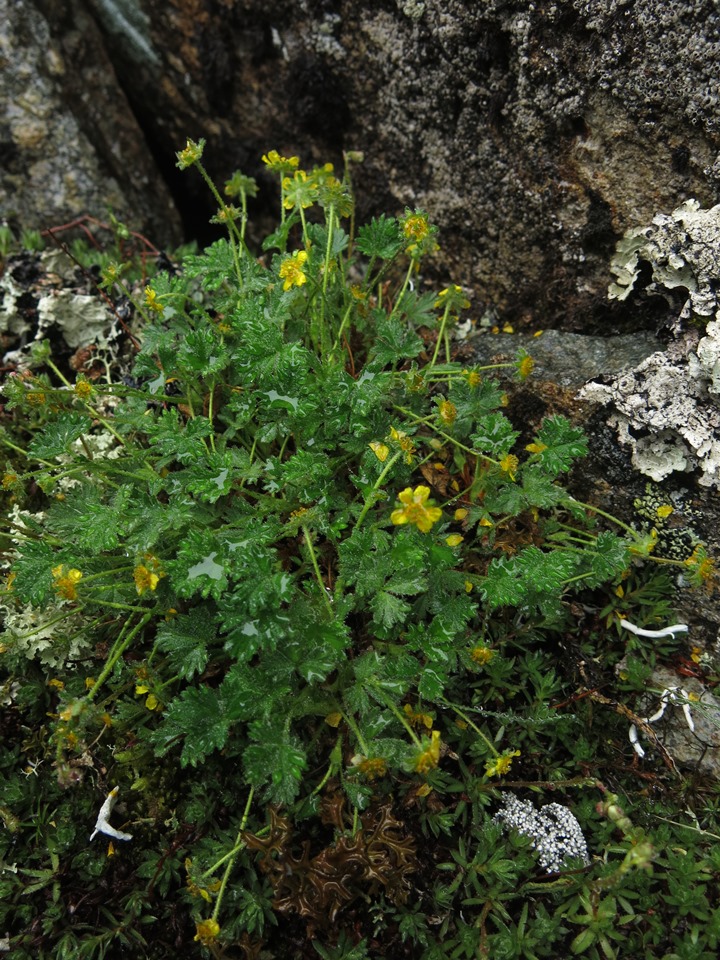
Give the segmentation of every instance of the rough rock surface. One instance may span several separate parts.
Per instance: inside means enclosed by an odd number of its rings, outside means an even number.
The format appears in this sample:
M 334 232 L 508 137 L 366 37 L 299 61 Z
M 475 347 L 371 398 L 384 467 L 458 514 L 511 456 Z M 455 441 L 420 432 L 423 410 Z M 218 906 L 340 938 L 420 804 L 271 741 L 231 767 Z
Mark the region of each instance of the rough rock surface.
M 682 677 L 669 668 L 660 665 L 654 669 L 648 683 L 648 687 L 659 692 L 673 690 L 678 702 L 669 702 L 656 730 L 666 750 L 680 768 L 694 770 L 716 780 L 720 779 L 720 703 L 710 690 L 694 677 Z M 690 714 L 694 730 L 690 728 L 682 710 L 682 704 L 689 701 L 683 694 L 690 695 Z M 649 714 L 653 714 L 661 701 L 657 695 L 654 699 L 647 698 L 645 706 Z
M 632 463 L 637 470 L 658 482 L 673 473 L 699 471 L 700 486 L 720 487 L 720 303 L 717 296 L 720 283 L 720 205 L 704 211 L 696 200 L 689 200 L 669 215 L 657 214 L 649 226 L 630 230 L 619 243 L 611 266 L 617 280 L 609 286 L 609 297 L 625 301 L 638 286 L 640 297 L 680 295 L 681 306 L 675 320 L 669 324 L 673 337 L 666 351 L 654 353 L 629 374 L 586 386 L 581 397 L 611 407 L 610 424 L 617 429 L 619 441 L 632 449 Z
M 65 4 L 46 3 L 49 19 L 30 2 L 0 0 L 0 103 L 5 105 L 4 116 L 0 116 L 0 217 L 17 229 L 54 227 L 88 214 L 105 220 L 110 206 L 118 216 L 153 236 L 160 245 L 180 238 L 179 220 L 171 198 L 157 172 L 140 129 L 118 84 L 96 23 L 78 0 Z M 50 21 L 59 35 L 53 38 Z
M 720 15 L 714 0 L 571 0 L 561 3 L 520 0 L 368 0 L 88 0 L 34 0 L 54 29 L 50 60 L 74 38 L 75 97 L 86 97 L 81 110 L 101 114 L 117 101 L 118 91 L 101 72 L 87 74 L 87 62 L 97 63 L 93 31 L 76 26 L 84 9 L 91 10 L 101 28 L 119 81 L 192 230 L 201 228 L 209 213 L 200 179 L 174 171 L 174 153 L 188 137 L 207 137 L 211 169 L 222 178 L 238 167 L 263 179 L 270 204 L 271 178 L 265 177 L 258 158 L 271 147 L 300 154 L 305 162 L 340 161 L 343 148 L 364 151 L 367 162 L 356 180 L 364 206 L 395 213 L 406 205 L 426 207 L 441 227 L 440 276 L 470 286 L 505 319 L 596 333 L 622 328 L 622 313 L 610 309 L 605 298 L 608 260 L 621 233 L 692 196 L 707 207 L 720 200 Z M 100 156 L 113 155 L 107 128 L 99 125 Z M 100 171 L 101 179 L 123 167 L 138 170 L 124 158 Z M 97 189 L 96 173 L 87 173 L 88 191 Z M 40 30 L 38 48 L 48 46 Z

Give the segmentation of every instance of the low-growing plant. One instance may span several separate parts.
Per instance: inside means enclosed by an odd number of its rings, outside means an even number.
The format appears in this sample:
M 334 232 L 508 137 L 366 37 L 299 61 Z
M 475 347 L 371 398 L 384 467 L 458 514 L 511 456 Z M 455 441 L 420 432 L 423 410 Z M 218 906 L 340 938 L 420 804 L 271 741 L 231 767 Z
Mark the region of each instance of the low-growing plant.
M 281 221 L 256 256 L 246 244 L 247 199 L 256 193 L 255 180 L 236 172 L 220 193 L 202 165 L 203 143 L 187 142 L 177 166 L 198 171 L 214 194 L 227 237 L 159 273 L 141 290 L 123 281 L 121 264 L 104 264 L 102 284 L 110 297 L 128 296 L 143 324 L 132 369 L 102 380 L 68 376 L 43 341 L 29 351 L 27 370 L 6 379 L 5 472 L 2 484 L 10 505 L 3 538 L 8 559 L 3 650 L 7 720 L 19 729 L 3 749 L 4 913 L 17 956 L 110 956 L 121 949 L 161 957 L 190 944 L 215 956 L 259 956 L 283 916 L 286 937 L 280 956 L 303 956 L 313 930 L 319 956 L 366 957 L 379 936 L 383 956 L 554 956 L 564 943 L 574 953 L 611 958 L 636 924 L 652 930 L 646 874 L 654 855 L 620 810 L 621 840 L 598 839 L 615 801 L 595 813 L 586 795 L 604 791 L 594 767 L 600 734 L 575 715 L 551 708 L 576 688 L 558 667 L 557 639 L 573 628 L 572 595 L 601 588 L 618 601 L 623 577 L 654 549 L 654 534 L 635 530 L 571 497 L 562 480 L 588 447 L 582 431 L 561 415 L 548 416 L 521 450 L 497 372 L 525 378 L 533 367 L 529 356 L 483 368 L 453 361 L 450 331 L 470 302 L 459 284 L 426 292 L 420 269 L 437 247 L 437 229 L 421 209 L 355 226 L 348 157 L 341 179 L 329 164 L 307 171 L 273 151 L 262 159 L 280 181 Z M 571 857 L 555 879 L 531 879 L 538 866 L 529 841 L 492 821 L 499 777 L 508 789 L 570 791 L 580 823 L 594 836 L 596 865 Z M 700 546 L 680 566 L 699 581 L 711 575 L 710 561 Z M 701 891 L 684 909 L 714 930 L 718 920 Z M 345 915 L 357 918 L 338 939 L 327 928 Z M 160 903 L 168 933 L 149 936 Z M 110 846 L 87 845 L 94 822 Z M 13 840 L 22 836 L 28 859 L 14 861 Z M 656 623 L 658 610 L 648 602 L 642 622 Z M 703 879 L 718 867 L 692 859 Z

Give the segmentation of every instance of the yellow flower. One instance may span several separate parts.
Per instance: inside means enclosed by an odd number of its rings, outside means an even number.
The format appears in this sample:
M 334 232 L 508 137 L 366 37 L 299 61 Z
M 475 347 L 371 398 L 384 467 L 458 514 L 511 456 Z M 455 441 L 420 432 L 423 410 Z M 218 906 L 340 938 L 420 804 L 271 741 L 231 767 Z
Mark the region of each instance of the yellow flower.
M 288 291 L 294 286 L 301 286 L 307 282 L 307 277 L 302 268 L 309 256 L 305 250 L 296 251 L 289 257 L 285 258 L 280 267 L 279 274 L 280 278 L 284 280 L 283 286 L 283 290 Z
M 138 564 L 133 571 L 133 577 L 135 582 L 137 593 L 141 596 L 149 590 L 154 592 L 160 579 L 160 575 L 152 571 L 143 564 Z
M 433 723 L 433 717 L 420 711 L 414 711 L 412 707 L 408 704 L 406 704 L 403 709 L 407 719 L 411 726 L 416 727 L 424 726 L 426 729 L 431 730 Z
M 444 400 L 439 403 L 439 415 L 444 424 L 449 426 L 453 424 L 457 416 L 457 407 L 450 401 Z
M 28 403 L 32 406 L 43 406 L 46 402 L 46 394 L 41 391 L 35 391 L 27 394 L 27 399 Z
M 361 758 L 358 763 L 354 764 L 367 780 L 371 781 L 385 776 L 387 772 L 387 765 L 385 760 L 381 758 Z
M 384 463 L 389 454 L 389 449 L 386 444 L 375 441 L 370 441 L 369 446 L 379 461 Z
M 88 400 L 92 393 L 92 385 L 85 379 L 78 379 L 74 386 L 74 394 L 82 400 Z
M 422 774 L 425 774 L 436 768 L 439 762 L 441 744 L 439 731 L 432 730 L 430 740 L 428 746 L 420 752 L 416 758 L 414 766 L 415 771 Z
M 525 446 L 525 450 L 533 454 L 540 454 L 547 449 L 547 445 L 543 443 L 539 442 L 534 442 Z
M 18 475 L 14 473 L 5 473 L 2 478 L 2 488 L 6 490 L 10 488 L 17 483 L 18 479 Z
M 498 463 L 503 472 L 507 473 L 510 480 L 514 482 L 519 463 L 518 458 L 512 454 L 508 454 Z
M 520 756 L 520 750 L 507 752 L 500 756 L 492 759 L 485 762 L 486 770 L 487 777 L 498 776 L 502 776 L 508 772 L 512 764 L 514 756 Z
M 404 506 L 393 511 L 390 518 L 392 523 L 396 525 L 403 525 L 408 523 L 416 525 L 421 532 L 425 533 L 429 532 L 433 525 L 441 518 L 442 512 L 440 508 L 425 506 L 430 494 L 430 489 L 424 485 L 420 485 L 413 490 L 409 487 L 404 490 L 397 496 Z
M 409 214 L 401 221 L 404 236 L 415 243 L 420 243 L 427 238 L 430 232 L 430 226 L 427 214 L 417 211 L 413 214 Z
M 454 513 L 454 519 L 457 521 L 461 521 L 465 519 L 468 515 L 469 511 L 465 508 L 457 508 Z
M 276 150 L 272 150 L 262 156 L 262 162 L 266 164 L 271 171 L 281 173 L 288 173 L 295 169 L 299 166 L 299 157 L 293 156 L 288 158 L 282 157 Z
M 188 138 L 186 143 L 186 147 L 181 151 L 176 153 L 177 161 L 176 165 L 179 169 L 183 170 L 199 162 L 202 156 L 206 140 L 200 139 L 197 143 Z
M 467 379 L 468 386 L 472 388 L 476 388 L 482 382 L 482 378 L 480 374 L 476 371 L 472 371 L 464 370 L 463 374 Z
M 450 305 L 450 309 L 455 312 L 461 309 L 466 309 L 470 307 L 470 302 L 463 293 L 462 288 L 458 285 L 453 285 L 440 291 L 434 305 L 435 308 L 444 308 Z
M 305 209 L 313 205 L 317 197 L 317 185 L 315 181 L 309 178 L 305 170 L 296 170 L 292 177 L 285 177 L 282 182 L 282 188 L 284 197 L 283 204 L 286 209 L 300 208 Z
M 412 463 L 413 455 L 415 451 L 415 447 L 412 441 L 403 431 L 399 431 L 391 427 L 389 439 L 397 443 L 405 455 L 405 463 L 409 465 Z
M 465 590 L 467 594 L 471 593 L 474 588 L 474 586 L 472 582 L 466 580 L 464 583 Z
M 154 693 L 150 693 L 145 701 L 145 706 L 148 710 L 155 711 L 162 711 L 162 703 L 158 699 Z
M 691 571 L 692 582 L 696 585 L 704 584 L 712 589 L 715 578 L 715 561 L 708 556 L 705 548 L 702 544 L 698 544 L 694 549 L 693 554 L 684 561 L 684 565 Z
M 342 720 L 342 714 L 336 711 L 329 714 L 325 717 L 325 721 L 330 727 L 334 728 L 338 727 Z
M 196 922 L 196 933 L 194 940 L 199 942 L 206 946 L 209 946 L 214 943 L 220 931 L 220 925 L 213 919 L 209 919 Z
M 63 598 L 72 601 L 77 599 L 77 594 L 76 585 L 83 578 L 83 573 L 79 570 L 75 568 L 71 568 L 65 574 L 64 569 L 64 565 L 61 564 L 52 569 L 52 573 L 54 580 L 54 588 L 59 595 Z
M 477 645 L 470 652 L 470 657 L 477 665 L 481 666 L 485 665 L 491 661 L 495 655 L 495 651 L 484 645 Z
M 164 309 L 163 305 L 157 300 L 157 294 L 150 286 L 146 286 L 144 292 L 145 300 L 145 304 L 148 309 L 158 314 L 162 314 Z
M 446 538 L 446 544 L 451 547 L 458 546 L 464 539 L 463 535 L 457 534 L 452 534 Z
M 58 679 L 54 678 L 48 681 L 48 686 L 49 686 L 60 691 L 64 689 L 64 682 Z
M 534 368 L 535 363 L 532 357 L 528 355 L 524 355 L 519 361 L 517 366 L 519 378 L 524 381 L 530 374 Z

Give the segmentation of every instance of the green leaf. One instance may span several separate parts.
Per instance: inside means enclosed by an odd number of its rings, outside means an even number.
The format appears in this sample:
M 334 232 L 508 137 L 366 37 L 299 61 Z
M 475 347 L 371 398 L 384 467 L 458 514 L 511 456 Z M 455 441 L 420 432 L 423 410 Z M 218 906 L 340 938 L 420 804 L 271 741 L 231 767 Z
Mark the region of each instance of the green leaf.
M 340 560 L 340 575 L 343 581 L 351 585 L 355 584 L 355 592 L 361 597 L 375 594 L 384 583 L 387 576 L 392 570 L 390 558 L 391 539 L 387 532 L 377 528 L 367 527 L 356 530 L 343 542 L 337 547 Z
M 375 621 L 387 629 L 406 621 L 411 609 L 410 604 L 403 600 L 384 590 L 380 590 L 370 601 L 370 606 Z
M 499 412 L 486 414 L 479 419 L 475 432 L 471 437 L 473 445 L 479 451 L 487 454 L 495 459 L 501 459 L 507 455 L 519 435 L 519 431 L 515 431 L 507 417 Z
M 249 732 L 255 743 L 246 748 L 243 754 L 243 761 L 246 775 L 249 782 L 256 787 L 265 786 L 268 802 L 282 805 L 290 804 L 298 794 L 303 773 L 307 766 L 306 754 L 297 741 L 276 718 L 263 718 L 249 725 Z
M 206 417 L 198 416 L 182 424 L 177 408 L 173 407 L 166 410 L 155 420 L 148 423 L 147 435 L 154 452 L 157 456 L 156 468 L 161 469 L 175 461 L 182 464 L 190 463 L 206 454 L 207 449 L 202 439 L 212 434 L 212 425 Z
M 420 697 L 425 701 L 435 702 L 443 696 L 448 679 L 447 675 L 441 674 L 436 670 L 426 666 L 423 668 L 418 685 L 418 692 Z
M 81 488 L 72 490 L 64 501 L 55 502 L 49 512 L 47 522 L 48 529 L 71 542 L 80 552 L 94 556 L 118 546 L 122 512 L 131 488 L 124 488 L 125 496 L 117 498 L 117 506 L 112 506 L 102 502 L 102 494 L 98 488 L 89 484 L 84 484 Z
M 381 367 L 389 366 L 408 358 L 412 359 L 418 356 L 424 346 L 423 342 L 407 322 L 395 316 L 388 316 L 381 311 L 375 311 L 376 321 L 373 336 L 373 342 L 368 361 Z
M 307 232 L 312 244 L 317 250 L 322 250 L 324 255 L 327 250 L 328 231 L 325 225 L 317 223 L 309 223 L 307 226 Z M 333 231 L 330 252 L 330 258 L 336 257 L 347 248 L 349 240 L 348 236 L 342 228 L 335 227 Z
M 174 587 L 181 597 L 190 597 L 199 593 L 202 597 L 213 596 L 216 600 L 226 591 L 228 584 L 228 564 L 223 545 L 216 530 L 199 528 L 192 528 L 181 542 L 175 559 L 170 561 L 167 566 Z
M 628 568 L 630 560 L 630 550 L 627 542 L 610 531 L 604 531 L 598 535 L 594 549 L 588 548 L 586 553 L 590 563 L 591 576 L 584 581 L 588 586 L 593 587 L 615 580 L 622 572 Z
M 212 327 L 204 326 L 196 330 L 190 331 L 180 345 L 177 357 L 177 364 L 180 371 L 193 375 L 208 376 L 219 373 L 228 365 L 228 353 L 218 333 Z
M 559 473 L 568 471 L 576 459 L 586 455 L 588 451 L 587 441 L 581 429 L 572 426 L 566 418 L 560 415 L 554 415 L 545 419 L 535 441 L 539 445 L 547 447 L 535 455 L 538 462 L 549 475 L 554 476 Z
M 169 704 L 160 727 L 147 735 L 159 756 L 164 756 L 180 738 L 184 739 L 180 761 L 182 767 L 195 766 L 214 750 L 223 748 L 227 740 L 230 723 L 217 690 L 204 686 L 187 688 Z
M 404 242 L 398 222 L 394 217 L 388 217 L 384 215 L 372 219 L 369 224 L 359 227 L 355 244 L 357 249 L 368 257 L 390 260 L 403 248 Z
M 289 497 L 298 499 L 305 504 L 319 500 L 327 493 L 328 485 L 334 473 L 332 462 L 325 454 L 301 450 L 283 461 L 276 457 L 271 458 L 264 464 L 265 490 L 274 493 L 286 489 Z
M 12 565 L 12 570 L 16 575 L 13 585 L 13 590 L 24 603 L 30 603 L 36 606 L 41 606 L 46 600 L 52 589 L 53 582 L 52 571 L 53 567 L 57 565 L 58 559 L 52 548 L 43 541 L 30 541 L 21 544 L 18 557 Z
M 522 470 L 522 493 L 525 506 L 548 509 L 566 501 L 568 497 L 567 491 L 555 484 L 539 465 L 529 465 Z
M 92 422 L 88 417 L 76 412 L 63 412 L 45 426 L 41 432 L 34 437 L 28 446 L 28 453 L 33 457 L 41 459 L 50 459 L 67 452 L 70 445 L 82 435 L 90 430 Z
M 224 239 L 220 239 L 207 248 L 201 255 L 186 257 L 183 263 L 184 272 L 188 278 L 200 277 L 202 286 L 206 290 L 217 290 L 235 276 L 235 269 L 232 249 L 228 241 Z
M 187 491 L 197 497 L 209 503 L 215 503 L 219 498 L 228 494 L 231 490 L 236 477 L 235 472 L 235 459 L 231 452 L 220 453 L 204 452 L 202 456 L 186 470 L 181 473 L 173 475 L 173 482 L 177 482 Z
M 525 589 L 518 576 L 519 572 L 516 558 L 500 557 L 493 559 L 489 565 L 486 576 L 482 580 L 481 589 L 483 598 L 491 609 L 503 606 L 519 606 L 525 595 Z
M 277 703 L 292 692 L 292 665 L 286 662 L 281 664 L 276 657 L 270 656 L 264 658 L 252 667 L 245 663 L 237 663 L 233 664 L 222 682 L 221 691 L 223 700 L 228 717 L 234 721 L 249 721 L 269 714 L 274 710 Z
M 263 251 L 277 249 L 282 253 L 286 252 L 289 234 L 293 227 L 300 221 L 300 215 L 294 211 L 291 215 L 287 216 L 279 228 L 267 236 L 262 244 Z
M 405 323 L 415 328 L 423 326 L 434 330 L 438 324 L 436 312 L 434 305 L 436 300 L 436 293 L 431 291 L 419 295 L 414 291 L 406 290 L 397 306 L 397 313 L 404 318 Z
M 207 663 L 209 655 L 208 648 L 217 638 L 210 611 L 204 605 L 193 608 L 187 615 L 180 615 L 170 621 L 159 624 L 157 636 L 157 648 L 167 655 L 170 667 L 182 679 L 187 680 L 203 671 Z

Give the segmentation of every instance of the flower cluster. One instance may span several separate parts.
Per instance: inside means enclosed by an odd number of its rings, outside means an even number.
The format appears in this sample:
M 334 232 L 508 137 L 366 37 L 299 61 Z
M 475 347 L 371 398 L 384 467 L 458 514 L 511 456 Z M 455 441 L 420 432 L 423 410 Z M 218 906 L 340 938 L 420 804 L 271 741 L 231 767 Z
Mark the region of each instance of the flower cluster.
M 414 770 L 421 774 L 425 774 L 436 768 L 439 762 L 441 746 L 440 731 L 432 730 L 430 734 L 430 739 L 424 738 L 426 745 L 422 751 L 416 756 L 414 764 Z
M 560 872 L 569 859 L 578 859 L 586 865 L 590 863 L 586 842 L 579 823 L 570 810 L 557 802 L 545 805 L 537 811 L 530 801 L 522 801 L 511 795 L 504 795 L 503 806 L 496 814 L 494 820 L 530 838 L 533 846 L 537 852 L 541 866 L 549 873 Z
M 307 251 L 299 250 L 284 259 L 279 270 L 279 275 L 283 281 L 283 290 L 288 292 L 294 285 L 299 287 L 307 283 L 307 276 L 303 269 L 308 257 Z
M 487 777 L 502 776 L 509 772 L 514 756 L 520 756 L 520 750 L 506 752 L 489 760 L 485 761 L 486 773 Z
M 77 599 L 77 592 L 76 587 L 83 576 L 83 572 L 73 567 L 66 571 L 64 565 L 60 564 L 52 569 L 52 573 L 54 581 L 54 587 L 59 596 L 67 600 L 73 601 Z
M 426 505 L 431 491 L 427 486 L 421 485 L 413 489 L 409 487 L 398 494 L 398 498 L 404 506 L 393 511 L 390 518 L 394 525 L 414 524 L 423 533 L 429 532 L 433 525 L 440 519 L 442 512 L 440 508 Z

